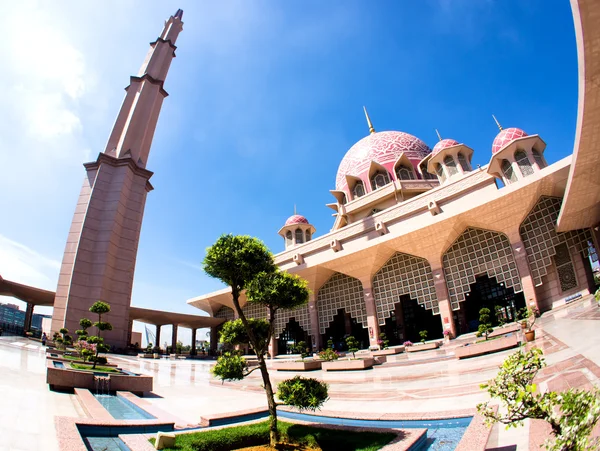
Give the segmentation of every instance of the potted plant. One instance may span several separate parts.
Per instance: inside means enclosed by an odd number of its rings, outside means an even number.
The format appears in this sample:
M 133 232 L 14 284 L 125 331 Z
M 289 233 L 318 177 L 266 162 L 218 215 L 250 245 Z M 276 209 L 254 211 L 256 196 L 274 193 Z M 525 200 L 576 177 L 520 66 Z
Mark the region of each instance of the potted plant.
M 532 329 L 535 323 L 536 319 L 539 315 L 539 311 L 535 307 L 531 307 L 526 309 L 525 318 L 525 322 L 526 324 L 524 333 L 527 342 L 535 341 L 535 330 Z
M 448 329 L 444 329 L 443 333 L 444 339 L 445 342 L 449 342 L 451 338 L 451 331 Z

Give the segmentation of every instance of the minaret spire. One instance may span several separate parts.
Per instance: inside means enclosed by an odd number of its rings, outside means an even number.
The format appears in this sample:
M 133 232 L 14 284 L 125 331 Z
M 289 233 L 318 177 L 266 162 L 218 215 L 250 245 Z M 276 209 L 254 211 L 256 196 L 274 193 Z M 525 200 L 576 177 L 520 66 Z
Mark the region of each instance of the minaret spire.
M 294 204 L 294 215 L 297 215 L 296 204 Z
M 375 133 L 375 130 L 372 124 L 369 116 L 365 106 L 363 106 L 363 108 L 367 121 L 369 127 L 369 131 L 371 134 Z
M 131 77 L 130 84 L 126 89 L 126 95 L 108 140 L 104 153 L 110 156 L 118 158 L 131 158 L 138 166 L 145 168 L 163 100 L 169 94 L 162 88 L 172 61 L 175 56 L 175 43 L 179 34 L 183 28 L 182 16 L 184 12 L 180 9 L 167 20 L 159 37 L 152 43 L 144 61 L 137 75 Z
M 492 114 L 492 116 L 494 120 L 500 131 L 504 130 L 503 129 L 503 128 L 498 121 L 495 116 L 495 115 Z
M 442 138 L 438 130 L 439 129 L 435 129 L 436 133 L 440 142 L 441 140 L 442 142 Z

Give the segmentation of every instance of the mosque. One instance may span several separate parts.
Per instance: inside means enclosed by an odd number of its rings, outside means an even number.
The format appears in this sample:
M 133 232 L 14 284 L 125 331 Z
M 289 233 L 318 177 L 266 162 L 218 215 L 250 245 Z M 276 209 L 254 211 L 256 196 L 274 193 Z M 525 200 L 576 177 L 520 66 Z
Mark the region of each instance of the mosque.
M 401 131 L 376 132 L 365 109 L 369 134 L 350 148 L 340 162 L 329 207 L 335 212 L 331 232 L 315 238 L 315 228 L 305 216 L 293 214 L 279 231 L 286 249 L 274 257 L 279 268 L 306 278 L 312 293 L 308 305 L 297 310 L 278 312 L 273 351 L 280 354 L 288 352 L 291 344 L 304 340 L 319 350 L 331 339 L 335 346 L 343 346 L 343 337 L 354 335 L 364 348 L 375 345 L 383 332 L 392 345 L 420 341 L 420 331 L 427 331 L 428 339 L 440 338 L 445 334 L 454 337 L 477 329 L 480 308 L 491 308 L 494 323 L 514 321 L 520 309 L 530 305 L 544 312 L 594 291 L 592 262 L 597 260 L 599 232 L 592 227 L 558 233 L 556 226 L 568 181 L 572 155 L 548 166 L 544 156 L 546 144 L 541 137 L 518 128 L 502 128 L 492 142 L 489 164 L 472 168 L 473 149 L 453 139 L 440 139 L 432 149 L 421 139 Z M 217 318 L 231 319 L 235 317 L 229 288 L 191 299 L 187 302 Z M 246 304 L 243 309 L 248 317 L 267 318 L 265 307 Z M 216 328 L 211 342 L 216 343 Z

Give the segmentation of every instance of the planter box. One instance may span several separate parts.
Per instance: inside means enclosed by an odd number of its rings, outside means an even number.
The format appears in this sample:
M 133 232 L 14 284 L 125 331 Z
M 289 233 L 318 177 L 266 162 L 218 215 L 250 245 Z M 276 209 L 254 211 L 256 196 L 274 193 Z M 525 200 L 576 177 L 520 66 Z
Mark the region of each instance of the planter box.
M 384 356 L 397 354 L 401 353 L 405 351 L 405 347 L 404 346 L 400 346 L 398 347 L 390 348 L 383 350 L 373 351 L 372 350 L 371 355 L 375 357 L 378 356 Z
M 516 347 L 519 343 L 517 335 L 514 333 L 502 338 L 498 338 L 490 341 L 486 341 L 474 344 L 466 345 L 455 349 L 455 354 L 456 358 L 461 359 L 497 352 Z
M 47 354 L 47 359 L 64 362 L 64 363 L 68 365 L 69 363 L 82 364 L 87 364 L 85 365 L 93 364 L 93 362 L 88 362 L 90 361 L 85 362 L 82 360 L 78 360 L 68 359 L 61 356 L 56 357 L 51 355 L 52 354 Z M 118 366 L 117 364 L 107 363 L 105 364 L 101 364 L 100 366 L 117 368 Z
M 370 358 L 365 359 L 349 360 L 338 360 L 327 362 L 322 362 L 321 368 L 325 371 L 335 371 L 358 370 L 362 370 L 367 369 L 372 367 L 374 363 L 374 359 Z
M 509 333 L 515 333 L 522 330 L 520 323 L 519 323 L 508 326 L 494 329 L 492 333 L 487 336 L 490 337 L 494 337 L 502 335 L 505 335 Z
M 439 342 L 431 342 L 433 343 L 418 344 L 412 345 L 414 346 L 409 346 L 405 348 L 406 352 L 412 353 L 413 352 L 417 352 L 431 350 L 436 349 L 440 346 Z
M 69 368 L 55 368 L 53 360 L 47 359 L 47 376 L 46 381 L 52 390 L 71 390 L 75 388 L 85 388 L 93 392 L 96 388 L 95 376 L 100 374 L 107 375 L 110 379 L 109 386 L 109 391 L 129 391 L 141 396 L 151 391 L 153 387 L 153 377 L 144 375 L 135 376 L 124 374 L 98 372 L 98 374 L 87 371 L 76 370 Z
M 287 361 L 275 362 L 272 366 L 272 368 L 278 371 L 309 371 L 321 369 L 322 361 L 307 360 L 305 361 Z

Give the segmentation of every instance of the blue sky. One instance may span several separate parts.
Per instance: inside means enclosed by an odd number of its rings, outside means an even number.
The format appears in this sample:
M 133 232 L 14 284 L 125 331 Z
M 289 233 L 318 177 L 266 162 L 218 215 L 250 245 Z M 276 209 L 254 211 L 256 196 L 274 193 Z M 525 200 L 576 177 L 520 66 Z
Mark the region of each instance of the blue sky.
M 180 6 L 184 11 L 184 27 L 165 87 L 170 94 L 163 107 L 148 164 L 155 189 L 148 197 L 136 271 L 132 305 L 192 313 L 199 311 L 184 304 L 188 298 L 220 288 L 220 283 L 203 274 L 200 264 L 206 249 L 222 232 L 259 236 L 275 253 L 283 251 L 283 241 L 276 233 L 295 207 L 315 225 L 318 235 L 328 233 L 333 223 L 329 204 L 339 162 L 353 144 L 369 133 L 361 107 L 366 104 L 377 131 L 398 130 L 416 135 L 432 147 L 437 140 L 434 129 L 475 149 L 474 164 L 487 164 L 497 129 L 490 115 L 494 113 L 504 127 L 517 126 L 532 134 L 538 133 L 547 143 L 546 157 L 550 164 L 572 153 L 577 109 L 577 59 L 570 5 L 567 0 L 514 0 L 338 1 L 247 1 L 207 2 L 185 1 L 166 6 L 165 2 L 107 1 L 99 4 L 66 0 L 57 4 L 25 0 L 0 4 L 0 23 L 8 38 L 0 42 L 0 57 L 4 62 L 0 77 L 5 95 L 0 96 L 0 202 L 0 273 L 6 278 L 54 290 L 69 226 L 84 173 L 82 163 L 93 160 L 103 150 L 130 76 L 138 71 L 151 41 L 158 36 L 164 20 Z

